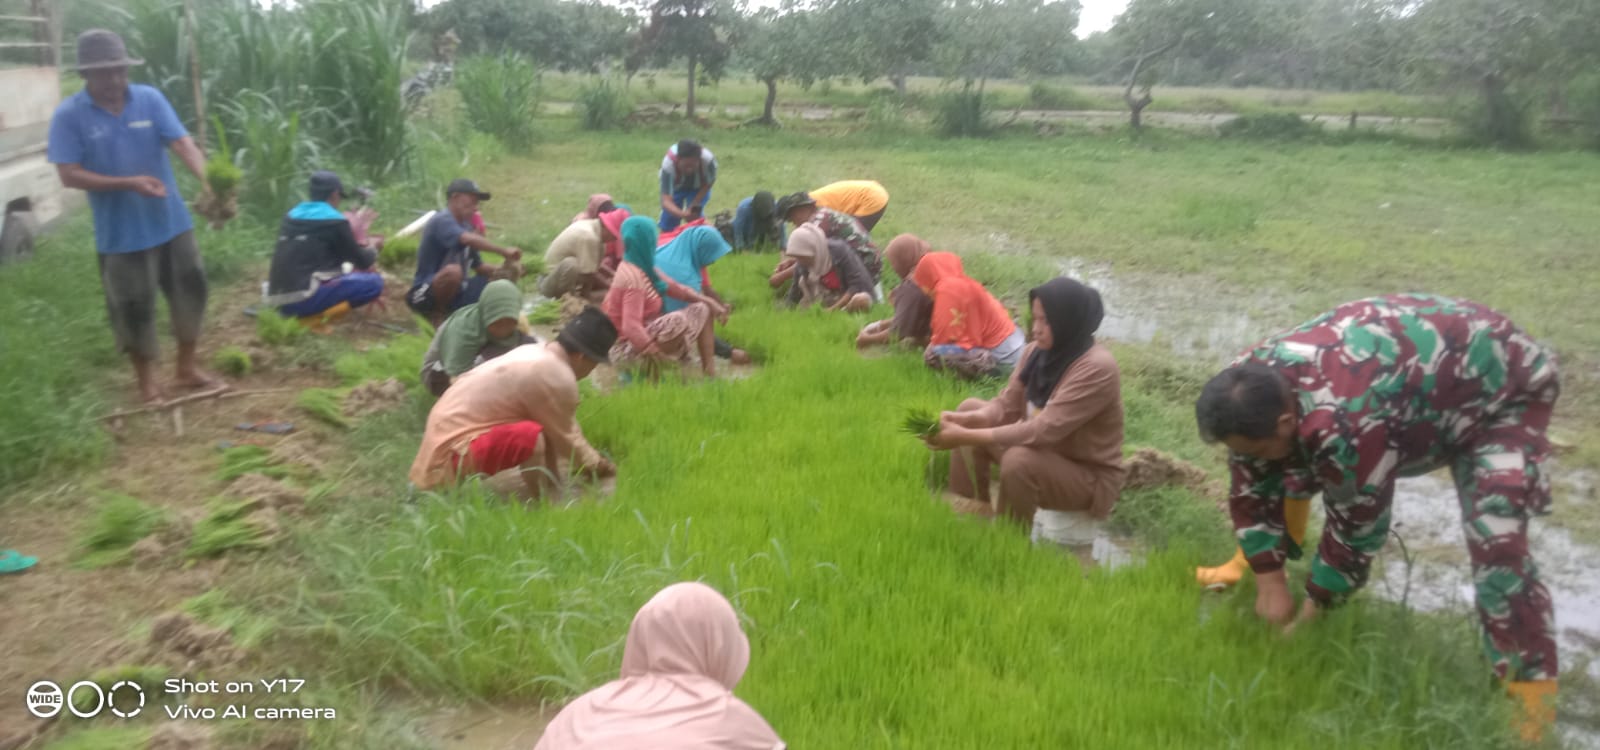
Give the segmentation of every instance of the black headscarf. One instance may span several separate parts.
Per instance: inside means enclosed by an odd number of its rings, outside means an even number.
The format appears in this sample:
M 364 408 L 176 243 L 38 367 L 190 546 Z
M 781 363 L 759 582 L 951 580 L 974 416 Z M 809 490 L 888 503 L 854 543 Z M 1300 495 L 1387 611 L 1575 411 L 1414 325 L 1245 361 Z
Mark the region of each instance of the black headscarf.
M 1018 375 L 1026 386 L 1026 395 L 1029 402 L 1042 408 L 1071 364 L 1094 345 L 1094 335 L 1102 321 L 1104 313 L 1101 297 L 1096 290 L 1072 279 L 1059 277 L 1029 291 L 1030 302 L 1038 300 L 1052 332 L 1053 349 L 1037 348 Z

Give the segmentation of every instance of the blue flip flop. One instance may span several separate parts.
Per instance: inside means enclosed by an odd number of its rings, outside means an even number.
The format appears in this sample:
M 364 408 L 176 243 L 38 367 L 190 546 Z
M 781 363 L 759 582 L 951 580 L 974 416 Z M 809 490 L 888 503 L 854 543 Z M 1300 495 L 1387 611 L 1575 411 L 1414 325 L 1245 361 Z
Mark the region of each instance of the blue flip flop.
M 0 554 L 0 574 L 10 574 L 23 572 L 34 566 L 38 562 L 36 557 L 22 555 L 14 550 L 2 550 Z

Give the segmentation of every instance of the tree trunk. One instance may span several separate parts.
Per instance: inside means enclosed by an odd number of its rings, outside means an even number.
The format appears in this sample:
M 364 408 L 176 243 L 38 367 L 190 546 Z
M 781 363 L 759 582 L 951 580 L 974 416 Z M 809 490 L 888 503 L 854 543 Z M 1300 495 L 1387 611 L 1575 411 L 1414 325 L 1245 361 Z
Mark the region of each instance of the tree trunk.
M 1147 85 L 1139 97 L 1132 95 L 1137 84 L 1139 75 L 1145 64 L 1177 46 L 1180 40 L 1174 40 L 1152 50 L 1138 55 L 1126 81 L 1123 98 L 1130 111 L 1130 126 L 1137 133 L 1142 129 L 1142 110 L 1154 101 Z
M 691 54 L 688 58 L 688 91 L 686 105 L 686 117 L 692 121 L 695 117 L 695 92 L 698 60 L 696 55 Z
M 767 88 L 767 92 L 764 104 L 762 119 L 766 124 L 775 124 L 774 109 L 777 93 L 776 78 L 768 78 L 763 80 Z

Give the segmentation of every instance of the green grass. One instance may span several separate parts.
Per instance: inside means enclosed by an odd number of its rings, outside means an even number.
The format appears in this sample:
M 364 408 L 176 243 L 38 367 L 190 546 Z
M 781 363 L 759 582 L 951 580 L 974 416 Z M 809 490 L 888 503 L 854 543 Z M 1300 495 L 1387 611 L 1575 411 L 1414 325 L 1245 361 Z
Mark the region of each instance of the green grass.
M 951 142 L 924 135 L 848 137 L 816 132 L 676 129 L 625 134 L 579 132 L 573 119 L 554 118 L 541 128 L 552 136 L 535 152 L 536 172 L 515 160 L 499 160 L 478 175 L 485 185 L 561 209 L 530 213 L 488 206 L 490 219 L 507 223 L 509 233 L 552 232 L 592 193 L 603 190 L 634 206 L 653 206 L 655 186 L 647 171 L 673 139 L 695 135 L 718 155 L 721 171 L 709 210 L 722 210 L 760 189 L 789 192 L 849 178 L 872 177 L 889 187 L 891 204 L 874 235 L 886 239 L 908 230 L 968 258 L 969 269 L 1017 305 L 1027 290 L 1072 258 L 1106 266 L 1127 283 L 1150 289 L 1201 287 L 1213 290 L 1195 317 L 1250 315 L 1262 338 L 1353 298 L 1416 290 L 1466 297 L 1496 307 L 1558 349 L 1566 376 L 1557 429 L 1579 446 L 1572 463 L 1600 466 L 1600 319 L 1585 279 L 1600 278 L 1600 261 L 1587 238 L 1600 234 L 1600 213 L 1593 212 L 1589 176 L 1600 167 L 1600 155 L 1583 152 L 1519 154 L 1378 142 L 1262 144 L 1153 132 L 1138 142 L 1116 135 L 1080 135 L 1049 139 L 1018 136 Z M 1113 293 L 1106 302 L 1114 312 L 1120 299 Z
M 357 473 L 376 483 L 369 497 L 349 499 L 300 544 L 313 576 L 266 607 L 292 610 L 283 630 L 321 645 L 332 680 L 392 680 L 430 691 L 508 701 L 566 698 L 614 676 L 628 622 L 636 608 L 665 582 L 702 578 L 730 595 L 752 638 L 753 664 L 740 690 L 795 747 L 1267 746 L 1286 736 L 1315 736 L 1331 747 L 1495 746 L 1503 740 L 1501 702 L 1487 684 L 1471 631 L 1461 621 L 1406 618 L 1389 606 L 1363 600 L 1288 642 L 1253 620 L 1251 591 L 1204 597 L 1191 585 L 1192 566 L 1227 552 L 1225 521 L 1215 509 L 1175 489 L 1129 494 L 1117 516 L 1155 550 L 1147 564 L 1114 573 L 1082 569 L 1072 557 L 1028 545 L 1021 530 L 959 518 L 930 496 L 921 479 L 931 453 L 899 432 L 907 403 L 954 407 L 970 388 L 926 371 L 915 355 L 861 359 L 849 344 L 863 317 L 771 310 L 759 275 L 769 258 L 734 255 L 712 270 L 739 309 L 726 335 L 765 344 L 769 361 L 750 379 L 689 385 L 635 386 L 585 400 L 579 416 L 590 439 L 622 467 L 615 497 L 562 509 L 528 507 L 491 496 L 475 485 L 398 507 L 393 500 L 414 451 L 425 405 L 374 418 L 353 432 Z M 1211 450 L 1194 440 L 1179 399 L 1193 384 L 1180 369 L 1154 367 L 1131 353 L 1125 395 L 1130 442 L 1195 456 Z M 673 424 L 672 430 L 639 430 L 639 424 Z

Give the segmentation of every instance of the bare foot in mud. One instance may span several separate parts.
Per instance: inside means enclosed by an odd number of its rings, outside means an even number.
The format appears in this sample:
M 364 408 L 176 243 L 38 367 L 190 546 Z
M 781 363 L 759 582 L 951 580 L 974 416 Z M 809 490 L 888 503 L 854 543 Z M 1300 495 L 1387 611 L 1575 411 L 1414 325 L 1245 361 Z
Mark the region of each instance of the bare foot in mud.
M 733 349 L 730 355 L 730 363 L 736 365 L 745 365 L 750 364 L 751 360 L 750 356 L 745 350 L 739 349 Z
M 198 368 L 191 368 L 187 370 L 181 370 L 176 374 L 175 385 L 181 388 L 189 390 L 201 390 L 227 387 L 227 382 Z
M 158 404 L 166 400 L 166 393 L 153 378 L 148 381 L 140 384 L 139 388 L 141 401 L 147 405 L 153 405 Z

